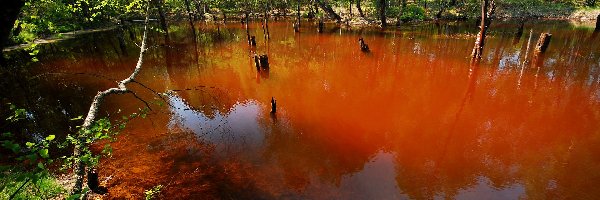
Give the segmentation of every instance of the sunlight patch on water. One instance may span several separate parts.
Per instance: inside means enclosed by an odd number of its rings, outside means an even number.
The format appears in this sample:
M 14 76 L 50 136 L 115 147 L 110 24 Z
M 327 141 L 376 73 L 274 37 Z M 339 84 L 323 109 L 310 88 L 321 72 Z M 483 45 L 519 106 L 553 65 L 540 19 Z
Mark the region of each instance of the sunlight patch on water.
M 395 179 L 396 176 L 394 154 L 389 152 L 385 152 L 380 150 L 369 162 L 365 163 L 364 167 L 362 171 L 344 176 L 341 182 L 340 189 L 344 191 L 350 191 L 351 194 L 348 195 L 349 199 L 409 199 L 407 195 L 401 193 L 401 191 Z
M 209 117 L 202 112 L 194 110 L 187 104 L 185 100 L 180 97 L 172 94 L 169 98 L 170 104 L 174 106 L 171 109 L 172 115 L 168 125 L 170 130 L 178 128 L 191 131 L 202 139 L 217 145 L 218 149 L 229 152 L 234 151 L 234 152 L 241 151 L 255 150 L 261 147 L 264 139 L 264 134 L 258 122 L 259 114 L 261 109 L 257 101 L 249 100 L 242 102 L 238 102 L 224 114 L 216 109 L 213 117 Z
M 486 177 L 481 176 L 477 178 L 477 184 L 470 188 L 464 189 L 458 192 L 458 195 L 455 196 L 455 199 L 466 199 L 485 199 L 492 200 L 496 199 L 500 200 L 515 199 L 519 199 L 525 196 L 525 189 L 523 185 L 519 183 L 515 183 L 501 188 L 494 187 L 492 182 Z

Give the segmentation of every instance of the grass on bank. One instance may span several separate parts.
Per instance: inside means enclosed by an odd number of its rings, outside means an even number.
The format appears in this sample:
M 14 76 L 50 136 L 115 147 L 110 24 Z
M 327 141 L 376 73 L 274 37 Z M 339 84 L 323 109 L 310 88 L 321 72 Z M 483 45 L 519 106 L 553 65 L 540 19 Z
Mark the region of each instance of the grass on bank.
M 12 166 L 0 166 L 0 199 L 8 199 L 24 184 L 25 184 L 16 194 L 13 199 L 20 200 L 35 200 L 58 199 L 66 196 L 67 191 L 53 175 L 46 173 L 40 173 L 33 175 L 29 172 L 25 172 Z M 30 179 L 26 177 L 37 177 L 37 180 Z

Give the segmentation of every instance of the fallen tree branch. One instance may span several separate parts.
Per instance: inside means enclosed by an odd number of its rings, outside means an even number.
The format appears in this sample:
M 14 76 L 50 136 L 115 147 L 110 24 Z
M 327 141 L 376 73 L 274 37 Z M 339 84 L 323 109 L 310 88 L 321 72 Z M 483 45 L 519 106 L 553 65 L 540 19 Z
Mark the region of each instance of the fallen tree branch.
M 135 77 L 140 73 L 143 62 L 143 57 L 146 51 L 146 45 L 148 28 L 149 14 L 150 3 L 148 0 L 147 4 L 142 43 L 140 47 L 140 54 L 135 68 L 131 75 L 118 83 L 118 87 L 108 89 L 103 91 L 99 91 L 94 98 L 80 131 L 78 134 L 78 142 L 75 146 L 74 153 L 74 158 L 79 158 L 87 147 L 85 143 L 86 139 L 84 134 L 93 124 L 96 118 L 101 105 L 105 97 L 114 94 L 118 94 L 131 93 L 138 97 L 127 88 L 127 84 L 134 81 Z M 76 159 L 75 169 L 74 169 L 76 178 L 75 185 L 73 189 L 73 194 L 77 194 L 81 193 L 85 174 L 86 163 L 80 159 Z

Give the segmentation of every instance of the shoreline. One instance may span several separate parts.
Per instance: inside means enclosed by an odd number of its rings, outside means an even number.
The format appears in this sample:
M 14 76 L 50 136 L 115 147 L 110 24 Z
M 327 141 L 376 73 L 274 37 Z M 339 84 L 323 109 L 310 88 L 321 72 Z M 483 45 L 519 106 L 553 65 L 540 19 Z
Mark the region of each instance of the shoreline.
M 537 20 L 568 21 L 576 26 L 587 26 L 594 28 L 598 15 L 600 15 L 600 7 L 593 9 L 580 9 L 574 12 L 569 15 L 544 17 L 532 15 L 516 16 L 512 16 L 500 11 L 495 20 L 507 21 L 512 20 L 522 21 Z M 120 26 L 119 24 L 109 26 L 100 28 L 92 29 L 79 30 L 61 33 L 57 33 L 47 37 L 35 39 L 32 43 L 24 43 L 5 47 L 1 52 L 8 52 L 25 49 L 32 44 L 44 44 L 53 43 L 75 38 L 81 35 L 112 30 Z M 334 20 L 326 18 L 325 23 L 335 24 L 347 28 L 380 28 L 378 20 L 367 17 L 363 18 L 357 15 L 348 18 L 348 13 L 342 13 L 343 18 L 342 22 L 338 23 Z M 476 20 L 476 18 L 469 18 L 447 15 L 440 19 L 427 19 L 419 21 L 405 22 L 398 24 L 396 19 L 392 18 L 388 19 L 388 28 L 402 27 L 404 25 L 414 25 L 423 24 L 440 21 L 463 21 Z M 270 14 L 270 19 L 285 20 L 295 20 L 295 16 L 293 13 L 282 16 Z M 227 18 L 227 23 L 237 23 L 242 19 L 241 15 L 234 15 Z M 212 19 L 212 14 L 204 20 L 199 20 L 195 22 L 214 23 L 218 22 L 222 23 L 222 18 L 218 18 L 216 22 Z M 262 14 L 256 13 L 251 15 L 251 21 L 260 21 Z M 301 18 L 305 21 L 316 21 L 318 18 Z M 169 20 L 172 22 L 181 22 L 186 20 L 174 18 L 178 20 Z

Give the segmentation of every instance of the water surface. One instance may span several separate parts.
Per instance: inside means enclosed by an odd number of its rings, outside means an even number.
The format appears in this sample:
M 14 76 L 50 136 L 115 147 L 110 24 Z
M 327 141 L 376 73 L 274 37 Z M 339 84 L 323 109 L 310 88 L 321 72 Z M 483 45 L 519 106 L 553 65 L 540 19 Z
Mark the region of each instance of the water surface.
M 384 30 L 349 30 L 329 27 L 320 35 L 311 23 L 303 24 L 301 33 L 294 33 L 290 22 L 270 23 L 270 40 L 265 40 L 259 23 L 250 24 L 250 33 L 257 36 L 258 45 L 252 49 L 245 41 L 245 31 L 240 24 L 219 25 L 203 24 L 196 24 L 196 37 L 186 24 L 172 26 L 168 41 L 159 33 L 151 33 L 150 49 L 138 81 L 146 86 L 131 85 L 140 97 L 152 102 L 164 101 L 144 87 L 167 94 L 164 106 L 153 105 L 148 119 L 133 120 L 114 145 L 113 157 L 102 160 L 101 175 L 110 189 L 109 198 L 143 198 L 143 191 L 159 184 L 163 185 L 162 197 L 170 199 L 246 199 L 520 199 L 598 199 L 600 180 L 600 44 L 591 29 L 576 27 L 560 21 L 527 22 L 523 35 L 516 34 L 519 24 L 511 22 L 494 22 L 479 66 L 469 65 L 469 56 L 477 29 L 473 23 L 442 22 Z M 140 29 L 130 28 L 92 35 L 47 47 L 55 56 L 45 56 L 29 74 L 59 73 L 64 75 L 48 76 L 35 82 L 36 96 L 58 105 L 66 116 L 82 115 L 96 91 L 116 86 L 110 79 L 124 79 L 135 66 Z M 131 95 L 111 96 L 105 103 L 103 112 L 115 118 L 145 105 Z M 535 42 L 542 31 L 554 34 L 548 51 L 539 57 L 526 52 L 530 28 Z M 254 52 L 268 54 L 271 68 L 268 72 L 257 72 L 251 57 Z M 358 47 L 358 37 L 363 37 L 373 52 L 363 54 Z M 277 100 L 278 110 L 276 115 L 269 114 L 271 96 Z M 90 76 L 69 73 L 95 74 Z

